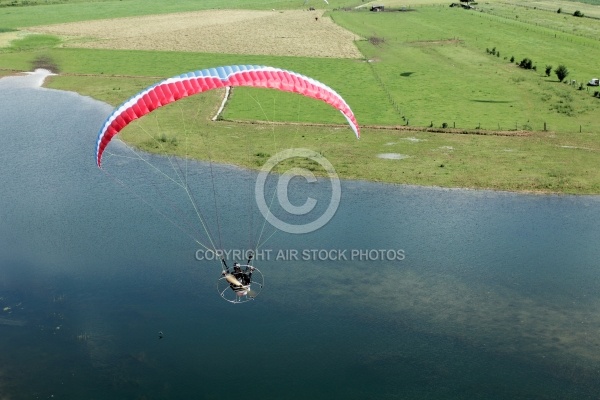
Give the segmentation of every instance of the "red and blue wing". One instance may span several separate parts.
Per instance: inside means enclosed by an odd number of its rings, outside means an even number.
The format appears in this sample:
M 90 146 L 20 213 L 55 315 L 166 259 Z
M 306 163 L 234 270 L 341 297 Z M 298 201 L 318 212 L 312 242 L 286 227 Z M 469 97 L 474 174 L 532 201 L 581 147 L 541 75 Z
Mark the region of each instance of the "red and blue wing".
M 267 88 L 296 93 L 312 98 L 322 100 L 340 111 L 348 121 L 357 138 L 360 138 L 360 130 L 353 112 L 341 96 L 332 89 L 320 82 L 313 79 L 291 71 L 265 66 L 239 65 L 237 66 L 226 66 L 187 73 L 164 80 L 138 93 L 118 107 L 113 112 L 107 119 L 98 134 L 96 149 L 96 163 L 100 168 L 103 152 L 114 136 L 132 121 L 145 115 L 160 107 L 192 95 L 210 90 L 228 86 L 242 86 Z

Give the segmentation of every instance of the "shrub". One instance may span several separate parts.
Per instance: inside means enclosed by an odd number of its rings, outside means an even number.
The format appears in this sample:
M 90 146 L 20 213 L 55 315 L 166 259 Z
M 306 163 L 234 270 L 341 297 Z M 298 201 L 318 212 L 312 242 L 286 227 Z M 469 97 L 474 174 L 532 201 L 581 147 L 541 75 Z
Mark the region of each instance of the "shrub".
M 545 70 L 545 75 L 549 77 L 551 73 L 552 69 L 552 66 L 550 65 L 546 65 Z
M 563 65 L 559 65 L 554 71 L 556 75 L 560 82 L 563 82 L 566 77 L 568 76 L 569 72 L 567 68 Z
M 510 61 L 512 64 L 515 60 L 514 56 L 511 56 Z
M 532 60 L 528 58 L 524 58 L 519 64 L 519 67 L 526 69 L 532 69 Z
M 560 8 L 558 8 L 557 13 L 559 13 L 559 15 L 562 11 L 562 9 Z
M 573 16 L 578 17 L 584 17 L 584 15 L 581 11 L 577 10 L 573 13 Z
M 385 39 L 381 37 L 372 36 L 371 38 L 370 36 L 368 40 L 372 45 L 377 46 L 378 46 L 384 43 L 385 41 Z

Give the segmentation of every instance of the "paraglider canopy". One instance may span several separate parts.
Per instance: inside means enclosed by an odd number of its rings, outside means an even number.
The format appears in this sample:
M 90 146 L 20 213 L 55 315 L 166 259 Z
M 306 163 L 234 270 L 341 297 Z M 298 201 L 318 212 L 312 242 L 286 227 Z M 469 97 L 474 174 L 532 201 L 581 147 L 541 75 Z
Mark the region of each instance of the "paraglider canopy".
M 357 138 L 360 138 L 360 130 L 353 112 L 341 96 L 331 88 L 316 80 L 294 72 L 267 66 L 239 65 L 233 65 L 186 73 L 167 79 L 147 88 L 135 95 L 118 107 L 114 111 L 106 120 L 99 132 L 96 147 L 96 164 L 101 167 L 103 152 L 114 136 L 132 121 L 145 115 L 160 107 L 192 95 L 210 90 L 228 86 L 242 86 L 267 88 L 296 93 L 326 102 L 341 112 L 349 123 Z

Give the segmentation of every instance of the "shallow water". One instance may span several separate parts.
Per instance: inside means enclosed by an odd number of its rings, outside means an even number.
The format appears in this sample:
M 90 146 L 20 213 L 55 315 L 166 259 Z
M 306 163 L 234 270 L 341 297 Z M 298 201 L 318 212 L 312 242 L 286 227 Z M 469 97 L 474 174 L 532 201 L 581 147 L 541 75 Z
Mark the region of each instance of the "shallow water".
M 34 77 L 0 79 L 1 138 L 0 255 L 0 398 L 178 399 L 201 398 L 274 398 L 547 399 L 595 399 L 600 388 L 600 293 L 600 249 L 600 199 L 596 196 L 537 196 L 481 191 L 426 188 L 347 181 L 342 183 L 342 201 L 334 218 L 320 230 L 302 236 L 276 232 L 262 248 L 260 267 L 266 278 L 266 287 L 255 302 L 231 306 L 217 296 L 218 263 L 194 259 L 201 247 L 189 237 L 190 228 L 173 225 L 141 200 L 157 189 L 140 175 L 131 177 L 135 193 L 120 186 L 94 166 L 95 134 L 112 107 L 75 94 L 38 88 Z M 266 239 L 273 230 L 260 234 L 260 224 L 251 189 L 256 174 L 228 166 L 188 163 L 190 174 L 201 180 L 217 177 L 221 212 L 219 223 L 224 247 L 236 249 L 252 235 Z M 300 205 L 309 194 L 319 200 L 328 189 L 326 182 L 298 184 L 289 196 Z M 215 215 L 205 191 L 199 191 L 198 203 L 205 205 L 205 218 L 215 231 Z M 136 172 L 136 164 L 124 161 L 114 171 Z M 394 250 L 393 257 L 369 254 L 367 250 Z M 250 212 L 252 232 L 238 228 Z M 312 251 L 328 250 L 327 257 L 301 257 Z M 233 192 L 248 194 L 244 201 L 227 196 Z M 352 251 L 364 251 L 365 257 L 352 257 Z M 190 220 L 185 211 L 172 217 Z M 191 232 L 201 238 L 202 228 Z

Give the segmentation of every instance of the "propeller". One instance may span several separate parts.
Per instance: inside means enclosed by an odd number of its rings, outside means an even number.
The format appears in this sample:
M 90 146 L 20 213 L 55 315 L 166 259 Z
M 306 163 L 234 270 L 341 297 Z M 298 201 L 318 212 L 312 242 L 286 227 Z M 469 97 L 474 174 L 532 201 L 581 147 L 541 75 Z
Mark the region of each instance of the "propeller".
M 243 286 L 241 282 L 234 276 L 231 274 L 225 274 L 225 277 L 227 281 L 231 284 L 235 286 L 239 286 L 239 287 Z

